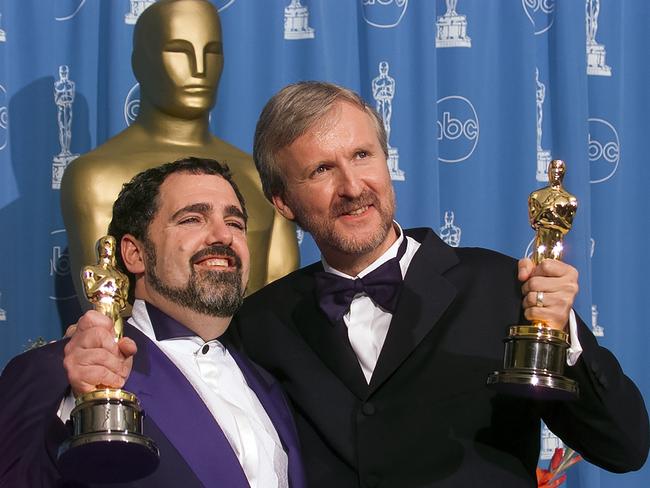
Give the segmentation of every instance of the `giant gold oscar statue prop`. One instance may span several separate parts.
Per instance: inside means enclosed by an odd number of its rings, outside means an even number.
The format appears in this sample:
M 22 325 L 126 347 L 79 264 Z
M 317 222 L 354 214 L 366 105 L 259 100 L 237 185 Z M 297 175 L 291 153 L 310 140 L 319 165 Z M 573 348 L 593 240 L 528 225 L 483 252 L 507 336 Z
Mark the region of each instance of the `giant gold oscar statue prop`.
M 297 268 L 299 260 L 295 226 L 278 214 L 264 196 L 256 169 L 251 156 L 211 134 L 209 126 L 210 109 L 215 105 L 216 93 L 224 62 L 220 22 L 216 8 L 207 0 L 159 0 L 143 11 L 135 26 L 133 44 L 132 67 L 140 88 L 139 110 L 136 119 L 129 127 L 92 151 L 77 158 L 66 168 L 61 185 L 61 203 L 68 239 L 73 277 L 77 275 L 82 266 L 94 258 L 93 242 L 106 233 L 112 214 L 112 206 L 123 184 L 142 171 L 164 163 L 190 156 L 214 159 L 228 164 L 245 199 L 250 217 L 248 224 L 248 243 L 251 253 L 251 274 L 247 289 L 249 293 Z M 75 280 L 77 295 L 83 297 L 83 288 L 79 280 Z M 234 93 L 230 95 L 244 99 L 245 93 Z
M 513 394 L 551 400 L 565 400 L 575 398 L 578 394 L 578 386 L 575 381 L 563 375 L 566 358 L 566 351 L 569 346 L 568 335 L 565 331 L 551 328 L 542 321 L 535 321 L 530 325 L 518 325 L 510 327 L 509 334 L 505 341 L 504 370 L 493 372 L 488 378 L 488 384 L 500 391 Z M 532 259 L 536 265 L 545 259 L 561 259 L 563 250 L 563 237 L 570 229 L 578 206 L 576 198 L 561 187 L 566 165 L 560 160 L 552 160 L 548 167 L 549 185 L 530 194 L 528 202 L 530 224 L 536 232 Z
M 73 436 L 61 446 L 58 456 L 59 467 L 65 476 L 71 479 L 92 483 L 111 483 L 133 481 L 152 473 L 159 464 L 159 450 L 152 440 L 143 435 L 143 412 L 136 396 L 128 391 L 98 385 L 96 390 L 81 395 L 76 399 L 75 406 L 71 413 Z M 116 342 L 122 337 L 123 323 L 120 313 L 127 305 L 129 281 L 127 276 L 117 269 L 115 260 L 116 244 L 113 236 L 103 236 L 97 242 L 97 264 L 83 267 L 82 280 L 87 298 L 97 311 L 113 319 Z

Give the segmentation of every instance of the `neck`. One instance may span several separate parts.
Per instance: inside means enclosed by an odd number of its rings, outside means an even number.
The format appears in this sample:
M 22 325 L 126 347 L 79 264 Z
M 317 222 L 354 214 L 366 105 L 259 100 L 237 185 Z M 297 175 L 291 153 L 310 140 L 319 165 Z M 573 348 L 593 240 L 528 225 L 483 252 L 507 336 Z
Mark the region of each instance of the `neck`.
M 142 98 L 139 115 L 135 123 L 144 129 L 154 140 L 165 144 L 190 146 L 195 145 L 203 145 L 209 143 L 211 136 L 208 121 L 209 113 L 205 112 L 196 118 L 192 119 L 188 119 L 176 117 L 163 112 L 153 106 Z
M 216 317 L 203 314 L 186 309 L 182 309 L 180 317 L 169 314 L 176 320 L 180 322 L 194 332 L 205 341 L 212 340 L 219 337 L 225 333 L 233 317 Z
M 225 333 L 233 317 L 217 317 L 197 312 L 164 299 L 156 294 L 150 294 L 146 297 L 138 296 L 137 293 L 135 297 L 146 301 L 191 330 L 205 341 L 208 341 L 219 337 Z
M 356 276 L 362 271 L 378 259 L 396 242 L 398 235 L 394 225 L 392 225 L 387 235 L 380 245 L 365 253 L 353 254 L 349 253 L 345 253 L 335 249 L 327 249 L 322 246 L 321 251 L 329 265 L 337 270 L 350 276 Z

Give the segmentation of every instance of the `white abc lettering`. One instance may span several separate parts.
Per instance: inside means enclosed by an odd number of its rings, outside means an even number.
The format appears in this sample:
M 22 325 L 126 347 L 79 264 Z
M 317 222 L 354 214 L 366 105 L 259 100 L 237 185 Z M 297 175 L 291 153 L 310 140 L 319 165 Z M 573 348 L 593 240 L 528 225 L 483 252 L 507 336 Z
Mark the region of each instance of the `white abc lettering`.
M 555 0 L 522 0 L 522 5 L 526 15 L 534 26 L 535 34 L 538 35 L 542 34 L 550 29 L 554 22 L 555 14 Z
M 591 166 L 591 183 L 600 183 L 606 181 L 614 175 L 617 170 L 621 157 L 621 149 L 618 133 L 614 126 L 606 120 L 598 118 L 589 118 L 588 149 L 588 155 Z
M 408 0 L 361 0 L 361 8 L 364 21 L 369 25 L 374 27 L 383 29 L 396 27 L 400 23 L 406 12 L 408 5 Z
M 456 118 L 452 117 L 449 112 L 444 112 L 442 118 L 442 123 L 439 119 L 437 122 L 438 130 L 438 140 L 447 139 L 454 140 L 462 136 L 470 140 L 476 139 L 478 132 L 478 128 L 476 123 L 473 119 L 468 119 L 463 122 Z
M 534 12 L 541 11 L 548 14 L 553 11 L 555 6 L 554 4 L 554 0 L 524 0 L 525 6 L 529 8 Z
M 130 126 L 136 119 L 139 113 L 140 101 L 140 96 L 139 83 L 136 83 L 129 91 L 126 97 L 124 104 L 124 115 L 125 121 L 127 126 Z
M 450 95 L 437 100 L 438 112 L 438 119 L 436 123 L 437 140 L 440 141 L 438 156 L 439 161 L 447 163 L 455 163 L 464 161 L 472 155 L 478 143 L 480 130 L 479 117 L 471 101 L 463 96 L 455 95 Z
M 590 161 L 596 161 L 602 158 L 603 159 L 610 163 L 616 163 L 620 157 L 618 145 L 614 142 L 607 142 L 604 146 L 597 140 L 591 138 L 591 134 L 589 134 L 589 141 L 588 152 Z
M 69 256 L 67 252 L 62 252 L 62 248 L 59 246 L 53 246 L 52 251 L 52 257 L 50 260 L 50 276 L 53 276 L 55 274 L 62 276 L 70 273 L 70 261 Z
M 375 5 L 375 3 L 377 3 L 381 5 L 389 5 L 393 3 L 394 2 L 398 7 L 402 7 L 405 4 L 407 0 L 363 0 L 363 5 Z
M 4 86 L 0 85 L 0 150 L 3 150 L 7 145 L 8 140 L 8 136 L 9 114 L 6 99 L 6 91 Z

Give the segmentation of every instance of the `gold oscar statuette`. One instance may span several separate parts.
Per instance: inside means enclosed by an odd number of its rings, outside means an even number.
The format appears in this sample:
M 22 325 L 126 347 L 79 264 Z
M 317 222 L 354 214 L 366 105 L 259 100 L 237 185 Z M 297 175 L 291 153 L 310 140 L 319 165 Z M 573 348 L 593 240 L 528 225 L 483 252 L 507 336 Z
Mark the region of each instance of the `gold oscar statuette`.
M 577 382 L 564 376 L 564 368 L 569 335 L 565 331 L 552 328 L 542 321 L 534 321 L 528 325 L 517 325 L 509 327 L 509 336 L 504 340 L 505 344 L 504 365 L 502 370 L 494 372 L 488 376 L 487 383 L 498 391 L 515 395 L 532 397 L 545 400 L 570 400 L 576 398 L 579 394 Z M 565 172 L 565 163 L 560 160 L 552 160 L 548 168 L 549 186 L 542 188 L 531 193 L 528 200 L 529 218 L 531 226 L 536 232 L 532 259 L 536 266 L 546 259 L 561 259 L 563 251 L 563 238 L 570 229 L 577 210 L 577 199 L 563 188 L 562 183 Z
M 81 395 L 77 398 L 71 416 L 73 435 L 59 448 L 58 459 L 59 467 L 65 476 L 72 479 L 89 483 L 115 483 L 137 480 L 152 473 L 157 468 L 159 461 L 159 452 L 155 443 L 143 434 L 144 413 L 136 396 L 124 390 L 98 385 L 96 390 Z M 116 343 L 122 336 L 123 324 L 120 314 L 127 304 L 129 283 L 128 277 L 116 268 L 116 242 L 112 236 L 103 236 L 97 242 L 97 264 L 85 266 L 82 270 L 81 277 L 86 295 L 94 309 L 113 319 Z

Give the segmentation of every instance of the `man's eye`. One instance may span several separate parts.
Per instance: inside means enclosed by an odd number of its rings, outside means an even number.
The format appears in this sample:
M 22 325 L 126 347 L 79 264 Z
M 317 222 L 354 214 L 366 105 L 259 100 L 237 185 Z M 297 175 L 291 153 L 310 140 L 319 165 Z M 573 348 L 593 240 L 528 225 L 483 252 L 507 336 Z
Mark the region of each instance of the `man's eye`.
M 315 175 L 322 174 L 328 171 L 328 167 L 324 165 L 320 165 L 314 170 L 313 174 Z
M 180 224 L 186 224 L 199 223 L 200 221 L 199 217 L 193 216 L 189 216 L 191 217 L 186 217 L 180 220 L 179 223 Z
M 229 221 L 231 222 L 227 222 L 227 225 L 235 228 L 239 230 L 245 230 L 245 225 L 242 223 L 238 221 Z
M 362 159 L 366 158 L 369 155 L 367 151 L 357 151 L 356 156 L 358 159 Z

